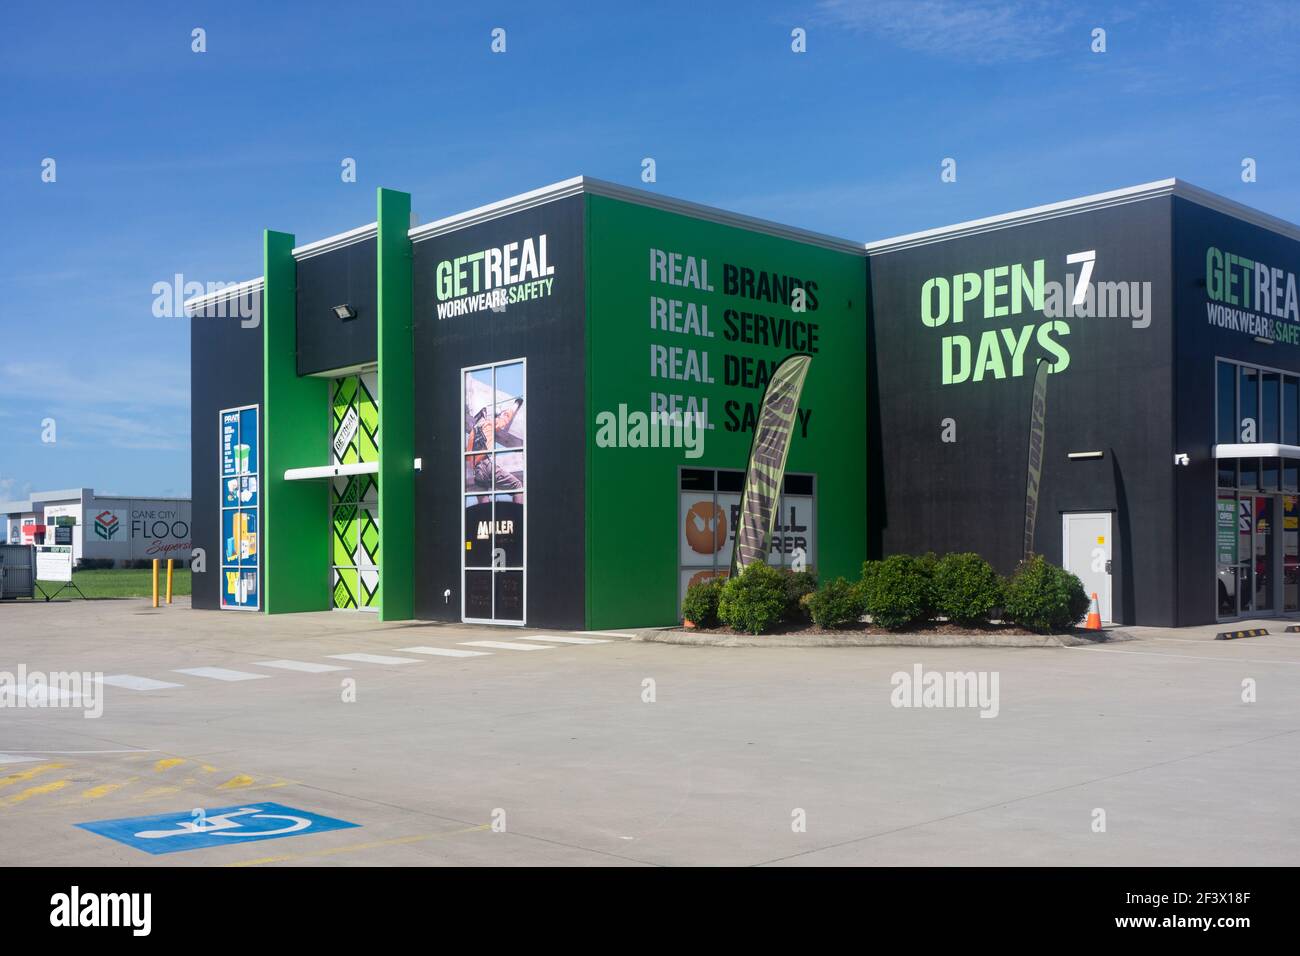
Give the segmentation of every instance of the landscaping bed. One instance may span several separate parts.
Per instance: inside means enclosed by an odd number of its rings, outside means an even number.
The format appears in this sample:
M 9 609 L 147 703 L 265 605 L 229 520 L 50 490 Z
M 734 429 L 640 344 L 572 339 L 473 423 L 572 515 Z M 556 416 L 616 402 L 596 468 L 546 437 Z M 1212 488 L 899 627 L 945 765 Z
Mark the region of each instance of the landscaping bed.
M 634 641 L 698 646 L 731 647 L 886 647 L 894 646 L 943 647 L 1054 648 L 1089 645 L 1106 642 L 1132 640 L 1128 634 L 1120 630 L 1098 631 L 1077 629 L 1060 634 L 1041 634 L 1014 629 L 970 632 L 959 629 L 923 632 L 851 630 L 824 631 L 817 629 L 795 630 L 757 635 L 725 629 L 699 629 L 661 628 L 640 631 L 633 637 Z
M 1100 618 L 1077 576 L 1032 554 L 1005 578 L 977 553 L 957 553 L 946 555 L 897 555 L 863 564 L 860 579 L 819 580 L 813 569 L 777 569 L 760 560 L 749 564 L 734 576 L 709 578 L 690 585 L 681 605 L 682 630 L 670 629 L 679 643 L 734 643 L 741 637 L 771 644 L 779 639 L 804 644 L 993 644 L 1005 646 L 1038 646 L 1097 641 L 1098 630 L 1078 628 L 1086 618 L 1095 626 Z M 653 630 L 643 639 L 656 640 Z

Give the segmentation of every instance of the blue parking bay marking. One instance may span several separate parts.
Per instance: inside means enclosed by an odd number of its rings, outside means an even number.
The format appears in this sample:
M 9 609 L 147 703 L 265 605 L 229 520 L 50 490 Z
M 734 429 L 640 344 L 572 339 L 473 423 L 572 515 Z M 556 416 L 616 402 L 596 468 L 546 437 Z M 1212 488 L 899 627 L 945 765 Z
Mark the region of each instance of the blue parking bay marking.
M 352 823 L 271 802 L 236 804 L 232 806 L 155 815 L 79 823 L 78 827 L 155 855 L 202 848 L 313 834 L 360 826 Z

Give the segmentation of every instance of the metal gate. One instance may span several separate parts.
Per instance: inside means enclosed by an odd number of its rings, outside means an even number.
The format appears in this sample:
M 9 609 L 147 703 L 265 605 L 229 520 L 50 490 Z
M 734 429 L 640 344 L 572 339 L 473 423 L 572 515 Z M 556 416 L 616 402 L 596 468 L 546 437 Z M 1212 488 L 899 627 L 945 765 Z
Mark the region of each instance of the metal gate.
M 35 589 L 34 555 L 36 549 L 31 545 L 0 544 L 0 600 L 12 599 L 22 597 L 33 598 Z

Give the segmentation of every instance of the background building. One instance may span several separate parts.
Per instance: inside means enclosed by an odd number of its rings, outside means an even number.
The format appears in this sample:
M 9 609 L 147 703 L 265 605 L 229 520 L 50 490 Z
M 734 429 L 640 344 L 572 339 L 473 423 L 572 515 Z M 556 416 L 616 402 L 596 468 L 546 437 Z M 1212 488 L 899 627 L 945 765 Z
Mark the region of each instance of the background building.
M 189 562 L 191 550 L 191 507 L 189 498 L 170 498 L 97 495 L 91 487 L 31 493 L 26 499 L 0 503 L 0 517 L 4 522 L 5 541 L 12 544 L 72 545 L 74 560 L 112 561 L 116 566 L 128 561 L 171 558 Z

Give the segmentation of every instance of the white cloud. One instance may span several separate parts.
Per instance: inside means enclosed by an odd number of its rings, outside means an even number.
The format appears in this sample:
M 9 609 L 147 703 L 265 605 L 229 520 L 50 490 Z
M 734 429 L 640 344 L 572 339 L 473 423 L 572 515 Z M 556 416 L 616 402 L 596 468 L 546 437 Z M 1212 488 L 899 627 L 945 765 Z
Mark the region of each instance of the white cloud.
M 1059 38 L 1078 21 L 1076 12 L 1036 0 L 853 0 L 825 0 L 819 6 L 819 20 L 851 30 L 877 35 L 901 48 L 946 59 L 963 60 L 980 64 L 1037 58 L 1057 52 Z
M 96 446 L 129 450 L 182 450 L 189 446 L 189 397 L 188 364 L 181 368 L 159 361 L 108 362 L 98 368 L 89 363 L 74 368 L 65 362 L 41 361 L 0 363 L 0 396 L 12 410 L 26 409 L 36 431 L 45 417 L 54 419 L 58 445 L 70 447 Z M 16 410 L 9 418 L 20 418 Z
M 0 363 L 0 395 L 38 403 L 58 402 L 62 404 L 147 407 L 161 405 L 179 405 L 187 407 L 189 402 L 188 364 L 182 370 L 163 362 L 111 362 L 98 368 L 87 362 L 75 369 L 65 362 L 46 361 Z

